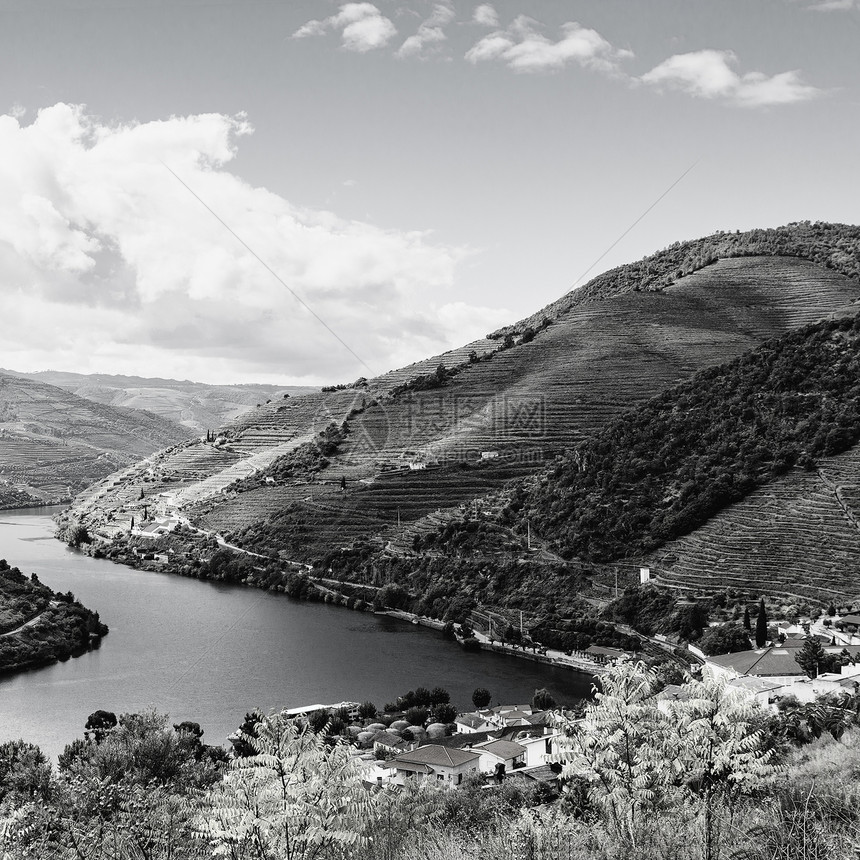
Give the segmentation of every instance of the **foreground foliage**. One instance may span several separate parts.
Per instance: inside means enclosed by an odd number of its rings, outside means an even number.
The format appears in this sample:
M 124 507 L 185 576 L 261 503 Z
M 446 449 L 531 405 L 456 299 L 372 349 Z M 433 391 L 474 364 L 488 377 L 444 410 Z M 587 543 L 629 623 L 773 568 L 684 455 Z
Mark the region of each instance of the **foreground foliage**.
M 788 704 L 779 716 L 715 682 L 686 681 L 677 699 L 659 699 L 660 678 L 640 663 L 614 667 L 580 720 L 558 711 L 555 719 L 562 738 L 555 756 L 563 787 L 561 794 L 515 777 L 490 787 L 475 779 L 452 791 L 414 782 L 399 790 L 364 785 L 361 765 L 344 742 L 329 737 L 327 728 L 277 715 L 259 716 L 242 738 L 247 755 L 226 761 L 224 753 L 203 744 L 197 724 L 168 725 L 166 718 L 153 712 L 116 716 L 103 710 L 90 715 L 86 737 L 69 745 L 52 775 L 39 751 L 21 741 L 0 745 L 0 856 L 5 860 L 195 860 L 220 856 L 238 860 L 453 860 L 464 857 L 504 860 L 605 860 L 611 857 L 639 860 L 768 860 L 848 857 L 860 833 L 860 734 L 856 729 L 856 713 L 842 701 L 829 702 L 825 709 L 842 710 L 845 732 L 820 730 L 818 740 L 789 733 L 801 706 Z

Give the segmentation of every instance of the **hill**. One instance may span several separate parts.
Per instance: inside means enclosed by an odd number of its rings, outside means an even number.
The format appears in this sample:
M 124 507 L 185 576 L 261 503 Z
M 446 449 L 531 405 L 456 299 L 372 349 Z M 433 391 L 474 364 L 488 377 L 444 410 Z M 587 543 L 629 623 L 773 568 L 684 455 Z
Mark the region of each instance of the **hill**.
M 0 372 L 0 507 L 18 507 L 66 500 L 101 478 L 160 449 L 185 439 L 188 433 L 176 424 L 147 412 L 98 404 L 73 395 L 62 389 Z
M 282 399 L 284 394 L 293 396 L 317 390 L 311 387 L 260 385 L 212 385 L 184 380 L 101 374 L 83 374 L 55 371 L 24 373 L 0 370 L 5 373 L 60 387 L 76 395 L 105 405 L 131 408 L 151 412 L 189 429 L 190 434 L 202 434 L 238 417 L 245 412 L 272 399 Z
M 545 602 L 548 586 L 575 591 L 615 558 L 650 552 L 656 544 L 619 541 L 624 546 L 614 558 L 561 545 L 552 531 L 534 533 L 539 552 L 523 556 L 526 535 L 503 519 L 510 497 L 498 494 L 510 484 L 553 469 L 557 458 L 597 437 L 620 416 L 709 369 L 724 365 L 766 342 L 825 318 L 854 315 L 859 297 L 860 228 L 805 223 L 772 230 L 716 236 L 677 245 L 643 261 L 608 272 L 527 319 L 461 348 L 388 374 L 265 405 L 224 426 L 214 443 L 189 442 L 157 456 L 77 498 L 71 517 L 105 540 L 127 533 L 132 516 L 179 510 L 195 527 L 227 533 L 250 550 L 330 567 L 333 575 L 384 585 L 387 566 L 421 596 L 423 609 L 441 610 L 466 592 L 471 575 L 488 602 Z M 457 553 L 457 582 L 452 581 L 450 549 L 427 539 L 451 527 L 453 538 L 472 553 L 464 571 L 462 553 Z
M 87 609 L 75 599 L 73 593 L 57 594 L 40 582 L 35 574 L 28 578 L 15 567 L 10 567 L 5 559 L 0 559 L 0 675 L 35 667 L 76 656 L 98 645 L 109 629 L 100 621 L 98 613 Z

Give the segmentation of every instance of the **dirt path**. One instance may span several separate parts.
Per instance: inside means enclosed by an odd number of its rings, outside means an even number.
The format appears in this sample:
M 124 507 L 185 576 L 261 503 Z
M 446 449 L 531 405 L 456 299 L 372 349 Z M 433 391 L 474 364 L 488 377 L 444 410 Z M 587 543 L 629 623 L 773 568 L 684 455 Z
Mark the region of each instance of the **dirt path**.
M 5 637 L 15 635 L 25 628 L 33 626 L 38 623 L 38 622 L 48 609 L 40 611 L 39 613 L 17 627 L 4 633 L 0 633 L 0 637 Z M 55 605 L 52 601 L 48 607 Z

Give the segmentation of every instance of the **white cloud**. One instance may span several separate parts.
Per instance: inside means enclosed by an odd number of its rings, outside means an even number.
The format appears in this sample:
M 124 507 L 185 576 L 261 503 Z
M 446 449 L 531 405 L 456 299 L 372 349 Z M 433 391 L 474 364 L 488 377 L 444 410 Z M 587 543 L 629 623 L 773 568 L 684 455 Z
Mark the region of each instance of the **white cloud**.
M 497 29 L 500 25 L 498 15 L 494 7 L 488 3 L 484 3 L 475 8 L 473 16 L 473 21 L 479 25 Z
M 111 126 L 87 116 L 80 107 L 59 104 L 41 111 L 29 126 L 7 115 L 0 122 L 0 292 L 4 311 L 0 318 L 0 366 L 29 370 L 48 367 L 175 376 L 215 381 L 255 378 L 338 380 L 369 374 L 165 167 L 169 167 L 261 257 L 376 372 L 453 345 L 452 335 L 469 340 L 498 325 L 500 313 L 463 305 L 452 311 L 455 268 L 467 251 L 435 243 L 424 233 L 385 229 L 294 205 L 265 189 L 252 187 L 226 170 L 243 135 L 252 133 L 244 118 L 212 114 Z
M 435 4 L 431 15 L 421 23 L 416 33 L 406 39 L 396 52 L 396 56 L 400 58 L 406 58 L 410 57 L 425 58 L 430 54 L 438 50 L 440 45 L 447 39 L 443 28 L 449 24 L 455 17 L 455 12 L 448 2 Z
M 646 84 L 662 89 L 676 89 L 695 97 L 710 99 L 719 99 L 736 105 L 750 107 L 786 104 L 809 100 L 821 95 L 823 91 L 803 82 L 798 71 L 789 71 L 769 76 L 759 72 L 751 72 L 741 75 L 734 68 L 739 60 L 732 51 L 707 49 L 672 56 L 642 76 L 640 80 Z
M 525 16 L 518 16 L 507 29 L 494 31 L 480 40 L 466 53 L 465 58 L 473 64 L 484 61 L 499 60 L 516 72 L 557 71 L 572 63 L 611 75 L 621 75 L 620 62 L 633 56 L 630 51 L 617 49 L 593 29 L 586 28 L 575 22 L 569 22 L 561 26 L 562 37 L 556 41 L 550 40 L 539 31 L 537 22 Z
M 354 2 L 341 5 L 338 13 L 323 20 L 310 20 L 293 33 L 293 38 L 301 38 L 322 35 L 331 30 L 341 31 L 342 48 L 362 53 L 386 46 L 397 33 L 395 26 L 374 4 L 366 2 Z
M 819 0 L 808 7 L 810 10 L 823 12 L 834 11 L 846 11 L 854 9 L 860 9 L 860 0 Z

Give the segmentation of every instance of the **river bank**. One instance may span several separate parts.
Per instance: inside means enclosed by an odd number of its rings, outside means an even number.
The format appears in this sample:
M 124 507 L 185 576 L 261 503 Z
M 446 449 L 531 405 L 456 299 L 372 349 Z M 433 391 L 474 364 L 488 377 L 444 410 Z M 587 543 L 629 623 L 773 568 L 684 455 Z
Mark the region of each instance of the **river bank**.
M 434 628 L 371 612 L 344 612 L 341 606 L 320 601 L 299 602 L 281 594 L 220 581 L 201 581 L 123 566 L 71 550 L 53 537 L 52 509 L 0 514 L 0 553 L 59 593 L 71 590 L 84 604 L 98 611 L 111 630 L 101 647 L 71 660 L 0 679 L 0 741 L 20 737 L 38 745 L 54 759 L 70 739 L 80 735 L 89 714 L 98 709 L 133 713 L 152 707 L 170 715 L 172 722 L 197 721 L 204 729 L 206 743 L 222 743 L 255 707 L 263 712 L 315 702 L 365 701 L 386 702 L 417 686 L 446 688 L 460 710 L 468 707 L 475 687 L 490 689 L 494 705 L 529 701 L 537 688 L 546 688 L 558 702 L 573 704 L 589 696 L 592 678 L 584 674 L 486 651 L 469 654 Z
M 8 675 L 76 657 L 100 645 L 101 640 L 108 632 L 108 627 L 100 621 L 99 614 L 85 607 L 69 592 L 62 594 L 53 591 L 34 575 L 29 577 L 0 557 L 0 675 Z
M 602 674 L 606 671 L 607 665 L 590 660 L 583 656 L 576 656 L 552 649 L 545 649 L 529 651 L 525 647 L 493 640 L 478 630 L 472 630 L 472 636 L 477 642 L 481 650 L 490 651 L 494 653 L 570 670 L 586 674 L 590 677 Z M 383 610 L 376 613 L 386 615 L 441 631 L 446 627 L 444 622 L 401 610 Z
M 182 522 L 176 528 L 157 537 L 135 534 L 108 542 L 95 538 L 79 547 L 84 553 L 138 569 L 207 581 L 225 582 L 282 594 L 304 601 L 325 603 L 364 613 L 374 612 L 440 631 L 446 626 L 444 621 L 378 605 L 377 596 L 380 590 L 376 586 L 338 581 L 314 575 L 308 567 L 269 558 L 229 544 L 221 535 L 203 531 Z M 529 649 L 521 645 L 492 639 L 479 630 L 474 630 L 470 645 L 505 657 L 512 657 L 583 674 L 589 679 L 604 672 L 605 664 L 581 654 L 571 654 L 547 648 Z

